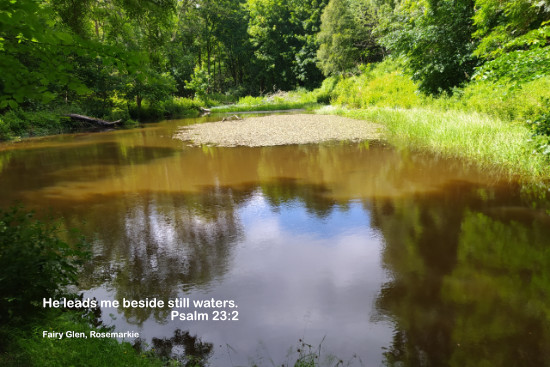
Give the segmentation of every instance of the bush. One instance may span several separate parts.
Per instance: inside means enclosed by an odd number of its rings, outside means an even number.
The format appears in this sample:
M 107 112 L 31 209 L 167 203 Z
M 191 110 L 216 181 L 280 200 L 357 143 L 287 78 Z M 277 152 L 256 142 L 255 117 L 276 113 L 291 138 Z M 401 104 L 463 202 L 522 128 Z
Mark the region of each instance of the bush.
M 8 139 L 21 135 L 25 133 L 29 126 L 29 121 L 25 121 L 22 110 L 18 109 L 7 111 L 2 117 L 5 128 L 2 130 L 6 130 L 4 139 Z
M 550 25 L 545 21 L 540 28 L 534 29 L 503 44 L 499 41 L 499 47 L 495 50 L 483 56 L 493 58 L 476 69 L 474 76 L 474 80 L 490 80 L 496 82 L 504 82 L 508 84 L 519 84 L 534 80 L 546 76 L 550 75 L 550 49 L 547 45 L 550 38 Z M 485 53 L 480 51 L 481 54 Z
M 9 126 L 4 120 L 3 116 L 0 116 L 0 140 L 7 140 L 11 138 L 11 131 Z
M 461 109 L 463 110 L 480 112 L 506 120 L 524 122 L 528 120 L 533 121 L 550 109 L 546 101 L 550 99 L 550 76 L 547 76 L 521 84 L 507 84 L 502 82 L 482 81 L 472 82 L 463 89 L 455 91 L 454 95 L 446 101 L 442 99 L 434 101 L 437 106 L 443 104 L 448 108 Z
M 164 113 L 164 117 L 168 118 L 173 117 L 177 117 L 188 116 L 197 114 L 201 106 L 200 102 L 192 99 L 180 97 L 174 97 L 159 103 Z
M 24 137 L 31 136 L 37 136 L 63 132 L 69 129 L 70 125 L 67 118 L 62 117 L 62 114 L 56 109 L 48 111 L 25 111 L 19 108 L 8 111 L 1 116 L 0 121 L 0 140 L 8 140 L 20 136 Z
M 142 103 L 141 108 L 138 112 L 137 105 L 134 103 L 131 104 L 129 110 L 131 117 L 141 121 L 156 121 L 164 119 L 198 115 L 201 106 L 201 102 L 187 98 L 179 97 L 172 97 L 159 102 L 152 102 L 148 100 L 143 100 Z
M 326 104 L 330 104 L 331 100 L 331 96 L 340 78 L 335 76 L 332 76 L 325 79 L 322 84 L 320 88 L 314 90 L 312 93 L 316 98 L 316 103 Z
M 239 98 L 237 105 L 241 105 L 246 106 L 251 106 L 260 105 L 264 103 L 265 103 L 264 98 L 265 97 L 258 97 L 247 96 Z
M 56 224 L 49 224 L 33 219 L 33 213 L 24 212 L 19 206 L 5 211 L 0 211 L 0 321 L 4 323 L 21 321 L 21 319 L 41 310 L 41 305 L 42 298 L 57 297 L 63 292 L 65 286 L 75 283 L 79 267 L 88 254 L 86 250 L 87 243 L 80 238 L 73 246 L 68 244 L 59 238 L 60 230 Z
M 354 108 L 382 107 L 403 108 L 409 108 L 416 107 L 423 104 L 423 98 L 418 89 L 417 84 L 412 81 L 410 77 L 397 69 L 397 62 L 389 61 L 374 65 L 369 65 L 360 67 L 361 75 L 340 79 L 332 91 L 332 100 L 334 104 Z
M 533 121 L 528 121 L 528 122 L 531 126 L 535 135 L 543 135 L 550 136 L 550 107 L 546 112 L 542 113 Z M 546 103 L 550 104 L 550 101 L 546 100 L 549 101 Z

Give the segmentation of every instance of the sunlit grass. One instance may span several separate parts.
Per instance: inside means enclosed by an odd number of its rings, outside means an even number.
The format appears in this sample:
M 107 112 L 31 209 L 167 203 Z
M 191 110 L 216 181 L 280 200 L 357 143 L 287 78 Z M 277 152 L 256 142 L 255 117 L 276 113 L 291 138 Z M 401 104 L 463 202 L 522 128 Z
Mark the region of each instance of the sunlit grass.
M 311 110 L 321 106 L 316 103 L 290 102 L 279 102 L 277 103 L 269 103 L 253 105 L 243 105 L 239 104 L 228 106 L 217 107 L 212 109 L 212 111 L 217 113 L 232 112 L 260 111 L 276 111 L 283 110 L 302 109 Z
M 296 109 L 313 109 L 320 106 L 317 103 L 317 98 L 310 92 L 298 89 L 300 90 L 289 92 L 279 92 L 269 95 L 256 97 L 248 96 L 240 98 L 236 104 L 232 105 L 215 107 L 214 112 L 231 112 L 254 111 L 270 111 Z
M 534 153 L 534 147 L 530 141 L 531 131 L 524 124 L 505 122 L 497 118 L 475 112 L 445 111 L 427 108 L 397 109 L 373 107 L 368 109 L 352 110 L 337 107 L 319 109 L 317 113 L 330 113 L 377 122 L 387 127 L 386 137 L 390 143 L 411 148 L 428 150 L 444 156 L 468 159 L 482 166 L 500 169 L 511 175 L 519 175 L 526 178 L 546 178 L 550 176 L 550 170 L 547 160 L 543 155 Z

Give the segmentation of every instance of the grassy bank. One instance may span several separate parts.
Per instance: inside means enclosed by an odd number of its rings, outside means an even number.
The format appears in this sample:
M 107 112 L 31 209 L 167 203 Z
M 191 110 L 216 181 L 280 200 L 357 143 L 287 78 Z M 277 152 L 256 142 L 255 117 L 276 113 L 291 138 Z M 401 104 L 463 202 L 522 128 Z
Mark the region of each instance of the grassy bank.
M 25 326 L 13 327 L 3 327 L 0 331 L 0 338 L 9 341 L 0 355 L 0 366 L 38 366 L 42 367 L 75 366 L 162 366 L 166 365 L 151 352 L 142 352 L 137 350 L 128 342 L 119 342 L 113 338 L 74 338 L 52 339 L 43 337 L 43 331 L 56 331 L 60 332 L 71 331 L 88 335 L 90 331 L 102 331 L 91 326 L 86 318 L 81 318 L 81 314 L 74 312 L 62 312 L 50 311 L 43 314 L 40 320 L 35 320 Z
M 43 337 L 43 331 L 65 332 L 70 331 L 81 332 L 88 336 L 91 330 L 101 330 L 93 325 L 99 325 L 95 310 L 91 309 L 69 310 L 42 308 L 42 299 L 51 297 L 55 299 L 60 299 L 65 296 L 70 299 L 75 298 L 66 293 L 66 287 L 76 284 L 80 267 L 89 256 L 89 246 L 86 241 L 73 233 L 64 232 L 53 220 L 44 221 L 34 220 L 33 214 L 16 207 L 4 211 L 0 209 L 0 313 L 0 365 L 5 366 L 159 366 L 164 364 L 151 353 L 144 353 L 136 350 L 128 343 L 119 343 L 116 339 L 106 338 L 66 338 L 60 339 Z M 70 238 L 68 243 L 60 238 Z
M 532 131 L 525 124 L 505 122 L 497 118 L 476 112 L 446 111 L 428 107 L 407 109 L 396 109 L 384 107 L 373 107 L 366 109 L 349 109 L 341 107 L 320 108 L 316 113 L 328 113 L 377 122 L 387 127 L 386 136 L 390 143 L 403 147 L 426 150 L 448 157 L 456 157 L 473 161 L 482 166 L 502 170 L 508 174 L 537 179 L 550 177 L 550 169 L 547 156 L 538 151 L 536 144 L 532 141 Z

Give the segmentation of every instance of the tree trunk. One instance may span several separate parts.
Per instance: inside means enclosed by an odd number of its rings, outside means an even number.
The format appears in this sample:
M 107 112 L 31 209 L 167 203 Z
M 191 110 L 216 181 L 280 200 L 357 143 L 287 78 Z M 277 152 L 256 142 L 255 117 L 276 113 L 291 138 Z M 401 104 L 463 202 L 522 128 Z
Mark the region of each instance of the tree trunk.
M 67 116 L 75 120 L 83 121 L 96 124 L 100 126 L 105 127 L 113 126 L 121 122 L 122 120 L 113 121 L 111 122 L 92 117 L 82 115 L 74 114 L 69 114 L 65 116 Z

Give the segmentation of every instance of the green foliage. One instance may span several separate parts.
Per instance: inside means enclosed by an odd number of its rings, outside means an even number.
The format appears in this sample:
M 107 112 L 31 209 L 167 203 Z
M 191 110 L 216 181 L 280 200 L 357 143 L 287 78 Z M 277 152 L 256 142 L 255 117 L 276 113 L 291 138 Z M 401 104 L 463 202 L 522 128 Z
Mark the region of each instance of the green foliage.
M 474 5 L 473 0 L 441 0 L 437 1 L 419 0 L 405 0 L 398 5 L 388 21 L 382 25 L 379 31 L 384 33 L 381 42 L 391 51 L 397 54 L 406 56 L 408 68 L 412 71 L 414 80 L 419 81 L 419 90 L 431 94 L 438 94 L 444 91 L 449 91 L 454 87 L 460 85 L 469 79 L 477 62 L 472 53 L 476 46 L 472 38 L 473 26 Z
M 44 223 L 33 219 L 33 214 L 24 212 L 19 206 L 5 211 L 0 211 L 0 319 L 3 323 L 20 321 L 24 317 L 28 317 L 41 309 L 43 297 L 49 298 L 59 296 L 67 285 L 75 283 L 78 269 L 87 254 L 85 241 L 80 240 L 71 245 L 60 239 L 61 233 L 59 227 L 54 224 Z
M 20 108 L 11 109 L 0 116 L 0 140 L 9 140 L 20 137 L 38 136 L 50 134 L 55 134 L 69 131 L 74 127 L 74 123 L 62 115 L 71 112 L 76 113 L 80 112 L 78 108 L 69 111 L 65 108 L 58 107 L 50 110 L 24 110 Z
M 172 118 L 178 118 L 190 116 L 197 116 L 203 103 L 201 101 L 180 97 L 175 97 L 155 103 L 152 103 L 148 100 L 144 100 L 139 111 L 135 104 L 131 104 L 129 110 L 130 116 L 145 121 L 155 121 Z
M 199 66 L 196 66 L 192 75 L 190 81 L 186 82 L 186 87 L 194 91 L 197 97 L 206 102 L 207 98 L 206 97 L 208 92 L 210 88 L 210 80 L 208 72 L 203 68 Z
M 361 75 L 341 79 L 335 87 L 332 93 L 332 101 L 335 105 L 346 106 L 353 108 L 366 108 L 374 106 L 382 107 L 409 108 L 422 104 L 422 98 L 415 83 L 406 75 L 402 72 L 396 69 L 397 62 L 389 60 L 386 62 L 372 66 L 361 67 Z
M 304 89 L 299 89 L 291 92 L 279 92 L 262 97 L 255 97 L 251 96 L 241 97 L 236 105 L 217 107 L 216 106 L 214 111 L 219 112 L 259 111 L 271 111 L 295 109 L 312 109 L 318 106 L 317 103 L 317 92 L 310 92 Z
M 515 84 L 527 82 L 550 74 L 550 49 L 547 45 L 550 41 L 550 26 L 543 26 L 543 27 L 533 30 L 508 42 L 485 57 L 493 57 L 475 71 L 474 79 L 481 80 L 501 81 L 505 83 L 513 83 Z
M 532 141 L 536 152 L 546 157 L 549 163 L 550 161 L 550 97 L 543 98 L 544 110 L 535 117 L 534 120 L 527 120 L 527 122 L 533 132 Z
M 161 107 L 164 112 L 164 116 L 167 118 L 171 118 L 187 116 L 193 116 L 198 114 L 199 110 L 202 106 L 200 102 L 192 99 L 180 97 L 175 97 L 161 102 Z
M 359 63 L 381 61 L 382 51 L 372 32 L 377 23 L 376 16 L 373 5 L 358 0 L 331 0 L 325 8 L 322 14 L 320 31 L 317 35 L 320 45 L 317 55 L 319 67 L 325 75 L 336 75 L 352 71 Z
M 529 32 L 535 30 L 541 26 L 544 22 L 550 20 L 550 7 L 543 2 L 535 2 L 527 0 L 475 0 L 476 11 L 473 18 L 476 30 L 472 35 L 481 40 L 474 52 L 475 56 L 485 59 L 492 59 L 497 57 L 508 51 L 513 47 L 520 46 L 518 43 L 529 44 L 529 39 L 537 38 L 536 33 Z M 543 47 L 547 42 L 542 42 Z
M 305 1 L 297 0 L 246 0 L 245 7 L 248 13 L 248 33 L 254 50 L 255 64 L 261 73 L 257 77 L 255 81 L 259 86 L 260 92 L 275 90 L 288 90 L 300 85 L 310 86 L 319 83 L 322 75 L 315 67 L 314 59 L 317 46 L 314 35 L 319 29 L 321 12 L 326 4 L 326 0 Z
M 550 100 L 546 98 L 546 104 L 548 107 L 546 111 L 542 113 L 533 121 L 528 121 L 532 126 L 533 131 L 535 135 L 543 135 L 550 136 Z
M 528 120 L 534 121 L 549 108 L 544 101 L 550 97 L 550 76 L 546 76 L 538 79 L 521 84 L 507 84 L 502 82 L 478 81 L 471 83 L 461 90 L 456 90 L 454 95 L 450 98 L 443 98 L 434 101 L 434 104 L 442 108 L 481 112 L 493 116 L 509 121 L 513 121 L 524 122 Z
M 55 310 L 49 310 L 42 319 L 23 329 L 19 328 L 0 328 L 0 338 L 10 341 L 0 357 L 0 364 L 7 367 L 26 366 L 32 367 L 81 366 L 167 366 L 160 359 L 156 358 L 154 353 L 150 351 L 142 352 L 137 352 L 129 342 L 119 342 L 113 338 L 69 338 L 57 339 L 43 338 L 42 331 L 73 331 L 87 335 L 92 331 L 107 331 L 109 330 L 91 327 L 88 318 L 83 318 L 81 312 L 59 312 Z
M 264 97 L 259 97 L 245 96 L 247 97 L 243 97 L 239 98 L 238 103 L 238 105 L 247 106 L 254 106 L 262 104 L 265 100 Z
M 356 29 L 354 22 L 353 14 L 351 11 L 349 1 L 345 0 L 331 0 L 323 11 L 321 29 L 318 35 L 320 46 L 318 53 L 319 65 L 325 75 L 338 74 L 351 70 L 360 59 L 361 50 L 357 49 L 355 37 Z
M 487 62 L 477 69 L 474 78 L 480 80 L 502 81 L 516 84 L 533 80 L 550 74 L 550 47 L 527 50 L 517 50 L 505 54 Z
M 339 77 L 332 76 L 325 79 L 322 84 L 320 88 L 315 89 L 312 93 L 315 96 L 316 102 L 323 104 L 329 104 L 331 100 L 331 97 L 335 88 L 339 81 Z
M 14 0 L 3 2 L 0 14 L 0 68 L 2 72 L 0 76 L 0 109 L 15 108 L 29 100 L 35 100 L 44 103 L 52 101 L 57 95 L 60 88 L 77 93 L 85 92 L 88 88 L 77 78 L 71 78 L 73 66 L 67 61 L 75 51 L 75 37 L 68 31 L 62 27 L 51 27 L 51 21 L 55 18 L 52 10 L 45 1 L 32 0 L 28 1 Z

